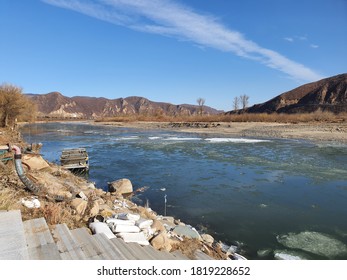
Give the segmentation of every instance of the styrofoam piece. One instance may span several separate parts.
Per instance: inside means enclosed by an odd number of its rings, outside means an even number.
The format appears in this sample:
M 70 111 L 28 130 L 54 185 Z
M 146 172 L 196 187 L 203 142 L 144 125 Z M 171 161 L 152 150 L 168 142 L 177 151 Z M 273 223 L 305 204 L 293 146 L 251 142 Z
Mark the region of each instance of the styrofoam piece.
M 141 229 L 143 229 L 151 227 L 152 223 L 153 225 L 153 220 L 142 219 L 142 217 L 140 220 L 136 221 L 136 225 Z
M 135 221 L 133 220 L 123 220 L 114 218 L 110 218 L 106 220 L 107 225 L 108 224 L 119 225 L 135 225 Z
M 89 224 L 90 229 L 92 230 L 94 234 L 103 233 L 110 239 L 116 237 L 112 232 L 106 223 L 98 222 L 94 222 Z
M 120 219 L 125 220 L 129 220 L 138 221 L 140 219 L 140 215 L 139 214 L 125 213 L 121 213 L 117 215 L 117 218 Z
M 140 228 L 134 225 L 116 225 L 114 228 L 114 232 L 119 233 L 136 233 L 140 232 Z
M 117 234 L 117 236 L 122 238 L 126 243 L 137 243 L 141 245 L 149 245 L 149 243 L 145 236 L 143 232 L 138 232 L 140 233 L 121 233 Z

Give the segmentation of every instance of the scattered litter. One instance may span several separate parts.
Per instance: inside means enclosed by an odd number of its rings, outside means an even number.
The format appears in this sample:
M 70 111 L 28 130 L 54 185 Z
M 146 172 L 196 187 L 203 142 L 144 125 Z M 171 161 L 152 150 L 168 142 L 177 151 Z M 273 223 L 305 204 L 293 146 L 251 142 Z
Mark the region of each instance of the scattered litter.
M 29 199 L 24 199 L 24 197 L 21 201 L 22 205 L 23 205 L 28 208 L 30 209 L 35 208 L 39 208 L 41 207 L 41 203 L 40 202 L 36 197 L 33 197 Z
M 82 200 L 88 201 L 88 198 L 83 192 L 82 190 L 79 194 L 78 192 L 78 196 L 77 194 L 78 197 L 84 199 Z

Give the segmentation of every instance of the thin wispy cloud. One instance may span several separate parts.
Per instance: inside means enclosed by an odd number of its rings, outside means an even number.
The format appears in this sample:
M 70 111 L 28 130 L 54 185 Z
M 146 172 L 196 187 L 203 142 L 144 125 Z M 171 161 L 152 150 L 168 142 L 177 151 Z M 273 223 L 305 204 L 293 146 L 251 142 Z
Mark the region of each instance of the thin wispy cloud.
M 319 48 L 319 46 L 315 44 L 310 44 L 311 49 L 312 48 L 316 48 L 314 49 Z
M 208 47 L 231 53 L 244 58 L 253 60 L 263 64 L 271 68 L 276 69 L 286 74 L 293 79 L 304 81 L 313 81 L 321 78 L 321 76 L 313 70 L 300 63 L 296 62 L 273 50 L 261 47 L 257 43 L 245 38 L 245 36 L 239 32 L 231 29 L 220 23 L 214 16 L 199 13 L 186 6 L 170 0 L 98 0 L 94 1 L 86 0 L 41 0 L 45 3 L 59 7 L 72 10 L 114 24 L 123 26 L 138 31 L 173 37 L 178 39 L 192 42 L 203 47 Z
M 286 37 L 283 39 L 289 42 L 293 42 L 295 40 L 291 37 Z

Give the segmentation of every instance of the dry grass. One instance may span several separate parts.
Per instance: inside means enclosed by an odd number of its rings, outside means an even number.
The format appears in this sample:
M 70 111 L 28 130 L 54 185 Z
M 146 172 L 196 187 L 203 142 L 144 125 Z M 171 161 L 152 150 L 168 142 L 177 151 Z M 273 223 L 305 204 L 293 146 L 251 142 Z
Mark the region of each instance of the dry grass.
M 142 122 L 140 121 L 149 122 L 267 122 L 290 123 L 322 122 L 347 122 L 347 113 L 334 114 L 330 112 L 318 110 L 318 111 L 311 113 L 285 114 L 272 113 L 272 114 L 263 113 L 257 114 L 249 114 L 251 113 L 226 115 L 222 114 L 216 115 L 209 115 L 177 116 L 170 116 L 162 115 L 158 116 L 154 115 L 153 116 L 147 115 L 127 115 L 96 119 L 95 122 Z
M 14 205 L 14 202 L 18 199 L 13 191 L 7 188 L 5 188 L 0 190 L 0 210 L 9 210 L 13 209 Z

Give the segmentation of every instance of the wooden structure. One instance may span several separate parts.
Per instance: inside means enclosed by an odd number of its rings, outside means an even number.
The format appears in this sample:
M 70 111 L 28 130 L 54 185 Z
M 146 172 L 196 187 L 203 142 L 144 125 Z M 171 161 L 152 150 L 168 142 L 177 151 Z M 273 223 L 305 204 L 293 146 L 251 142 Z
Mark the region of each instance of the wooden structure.
M 89 168 L 89 158 L 87 152 L 85 148 L 76 148 L 74 149 L 65 149 L 63 150 L 60 158 L 61 166 L 66 169 L 79 173 L 84 173 L 88 172 Z

